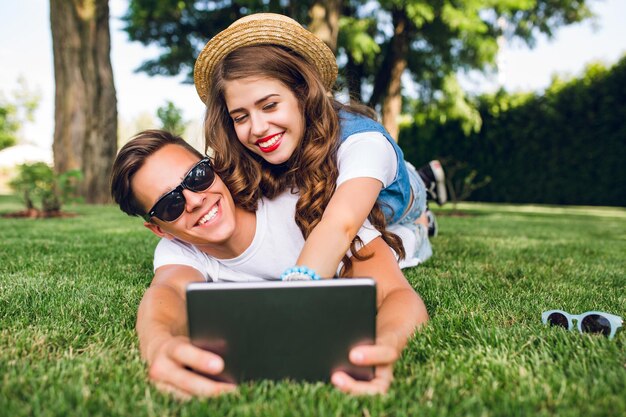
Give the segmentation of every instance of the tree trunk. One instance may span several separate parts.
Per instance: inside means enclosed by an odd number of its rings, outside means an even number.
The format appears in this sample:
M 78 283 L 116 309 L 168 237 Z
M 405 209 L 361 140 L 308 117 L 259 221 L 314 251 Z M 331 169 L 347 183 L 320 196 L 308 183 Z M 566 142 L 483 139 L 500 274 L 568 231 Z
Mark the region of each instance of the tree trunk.
M 392 13 L 394 28 L 394 33 L 379 72 L 377 75 L 372 96 L 369 103 L 372 108 L 377 104 L 381 103 L 382 123 L 393 138 L 397 141 L 399 132 L 398 123 L 398 118 L 402 111 L 401 79 L 402 75 L 407 67 L 407 56 L 409 49 L 408 18 L 403 10 L 394 10 Z
M 109 190 L 109 176 L 117 148 L 117 120 L 116 97 L 110 55 L 109 11 L 108 0 L 50 0 L 50 15 L 53 46 L 55 81 L 55 126 L 53 147 L 55 170 L 60 173 L 72 169 L 80 169 L 84 177 L 78 191 L 87 203 L 105 203 L 110 201 Z
M 397 141 L 399 132 L 398 119 L 402 110 L 401 78 L 407 66 L 407 56 L 409 47 L 408 42 L 408 19 L 404 12 L 400 11 L 393 14 L 394 28 L 394 35 L 391 41 L 391 74 L 384 99 L 382 103 L 382 122 L 385 127 L 393 138 Z
M 364 65 L 356 63 L 350 54 L 347 54 L 347 60 L 345 68 L 345 73 L 346 83 L 348 90 L 350 102 L 362 103 L 363 101 L 361 84 L 361 80 L 365 77 Z
M 316 0 L 309 11 L 310 23 L 308 29 L 327 44 L 335 54 L 337 50 L 337 40 L 339 29 L 339 19 L 341 11 L 341 0 L 330 0 L 324 1 Z

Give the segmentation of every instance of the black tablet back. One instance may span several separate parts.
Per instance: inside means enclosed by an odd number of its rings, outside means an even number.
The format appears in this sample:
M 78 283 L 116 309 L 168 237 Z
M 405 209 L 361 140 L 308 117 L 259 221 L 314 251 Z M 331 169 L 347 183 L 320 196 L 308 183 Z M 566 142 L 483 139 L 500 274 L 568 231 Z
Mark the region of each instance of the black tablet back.
M 287 378 L 295 380 L 318 381 L 328 381 L 333 371 L 342 370 L 358 379 L 369 380 L 373 377 L 373 367 L 357 367 L 349 363 L 348 352 L 352 347 L 362 344 L 373 344 L 375 340 L 376 298 L 375 280 L 367 278 L 311 281 L 232 283 L 195 283 L 188 286 L 187 295 L 189 333 L 192 344 L 218 354 L 225 360 L 225 372 L 217 379 L 233 382 L 261 379 L 281 380 Z

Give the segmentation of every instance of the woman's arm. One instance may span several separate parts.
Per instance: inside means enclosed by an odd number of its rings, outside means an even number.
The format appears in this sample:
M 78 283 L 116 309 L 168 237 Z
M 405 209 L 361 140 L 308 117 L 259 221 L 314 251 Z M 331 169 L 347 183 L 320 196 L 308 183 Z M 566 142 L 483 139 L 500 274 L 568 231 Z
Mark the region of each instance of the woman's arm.
M 234 385 L 213 381 L 198 374 L 190 369 L 209 375 L 216 375 L 223 371 L 224 362 L 219 356 L 196 347 L 191 344 L 187 335 L 186 286 L 193 282 L 204 282 L 204 278 L 200 272 L 188 266 L 178 265 L 168 265 L 157 268 L 153 281 L 143 297 L 139 307 L 136 326 L 142 358 L 147 362 L 149 377 L 160 390 L 172 393 L 183 398 L 194 396 L 210 397 L 234 390 Z
M 396 150 L 380 132 L 368 131 L 349 136 L 340 146 L 337 155 L 337 165 L 340 171 L 337 180 L 338 185 L 325 210 L 321 220 L 308 237 L 297 264 L 311 268 L 322 277 L 331 277 L 336 275 L 337 268 L 355 236 L 369 214 L 383 188 L 390 185 L 397 176 L 398 166 Z
M 306 266 L 312 269 L 321 276 L 326 278 L 335 276 L 339 263 L 348 250 L 352 241 L 365 221 L 375 203 L 382 188 L 382 184 L 378 179 L 363 177 L 359 177 L 344 182 L 337 188 L 325 210 L 321 220 L 307 238 L 296 264 Z
M 371 381 L 358 381 L 343 372 L 333 374 L 331 380 L 342 391 L 354 394 L 371 394 L 386 393 L 393 379 L 393 365 L 400 356 L 409 339 L 428 319 L 428 313 L 422 300 L 408 282 L 402 273 L 395 257 L 389 247 L 379 236 L 359 251 L 360 255 L 373 254 L 371 258 L 364 260 L 353 259 L 353 277 L 371 277 L 376 280 L 378 312 L 376 328 L 377 332 L 376 345 L 355 347 L 350 353 L 350 359 L 355 365 L 364 366 L 375 366 L 375 378 Z

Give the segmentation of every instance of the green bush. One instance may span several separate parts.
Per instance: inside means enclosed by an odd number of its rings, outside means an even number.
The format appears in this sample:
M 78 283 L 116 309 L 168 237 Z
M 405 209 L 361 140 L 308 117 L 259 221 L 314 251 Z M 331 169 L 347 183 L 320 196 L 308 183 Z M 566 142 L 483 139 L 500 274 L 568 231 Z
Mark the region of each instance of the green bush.
M 183 118 L 182 110 L 174 105 L 174 103 L 168 100 L 165 104 L 157 109 L 157 116 L 161 122 L 162 129 L 166 130 L 176 135 L 182 135 L 185 130 L 185 122 Z
M 610 70 L 598 64 L 590 66 L 581 78 L 565 82 L 557 78 L 544 94 L 510 94 L 503 92 L 477 98 L 477 104 L 482 120 L 482 129 L 477 133 L 465 134 L 461 122 L 453 120 L 443 124 L 430 120 L 419 125 L 415 124 L 401 131 L 399 142 L 405 152 L 405 157 L 418 166 L 434 158 L 457 160 L 467 164 L 469 170 L 458 175 L 467 175 L 475 169 L 479 177 L 492 177 L 490 183 L 472 193 L 471 200 L 496 202 L 626 206 L 626 56 L 615 65 Z
M 15 110 L 13 106 L 3 105 L 0 102 L 0 150 L 7 148 L 16 144 L 16 133 L 19 127 L 19 125 L 14 118 Z
M 25 78 L 19 77 L 17 81 L 18 88 L 10 94 L 8 99 L 2 91 L 0 91 L 0 150 L 13 146 L 17 143 L 20 130 L 25 123 L 33 121 L 35 111 L 39 104 L 40 97 L 39 93 L 28 88 Z
M 60 211 L 63 204 L 72 199 L 76 198 L 75 192 L 77 184 L 82 178 L 82 173 L 78 170 L 72 170 L 58 174 L 54 172 L 52 168 L 45 163 L 41 162 L 29 164 L 23 164 L 19 166 L 18 174 L 9 184 L 23 199 L 27 210 L 39 210 L 45 213 Z

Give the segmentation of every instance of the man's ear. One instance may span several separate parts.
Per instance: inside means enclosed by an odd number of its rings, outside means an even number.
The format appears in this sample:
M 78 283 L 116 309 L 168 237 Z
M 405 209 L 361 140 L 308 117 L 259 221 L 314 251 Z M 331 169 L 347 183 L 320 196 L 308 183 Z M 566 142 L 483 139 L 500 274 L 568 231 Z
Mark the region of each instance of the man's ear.
M 162 238 L 168 239 L 169 240 L 173 240 L 174 236 L 173 235 L 162 230 L 160 226 L 151 222 L 144 222 L 144 226 L 147 228 L 156 235 Z

